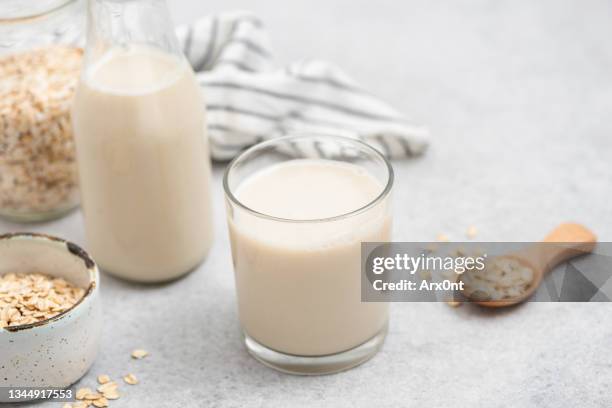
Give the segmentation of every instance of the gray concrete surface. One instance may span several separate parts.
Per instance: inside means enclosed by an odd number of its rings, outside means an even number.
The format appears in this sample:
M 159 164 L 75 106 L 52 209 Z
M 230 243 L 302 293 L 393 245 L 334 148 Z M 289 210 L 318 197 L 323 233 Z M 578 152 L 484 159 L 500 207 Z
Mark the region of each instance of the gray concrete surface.
M 396 240 L 431 240 L 442 231 L 459 241 L 470 224 L 480 228 L 479 240 L 537 240 L 562 220 L 577 220 L 593 228 L 604 242 L 612 240 L 612 3 L 602 0 L 500 0 L 423 0 L 419 1 L 317 0 L 200 1 L 171 0 L 171 8 L 177 22 L 185 22 L 206 13 L 239 8 L 255 10 L 268 25 L 281 63 L 310 56 L 334 61 L 371 90 L 432 128 L 432 148 L 421 159 L 393 163 L 398 176 L 395 192 Z M 168 285 L 140 287 L 103 276 L 105 327 L 99 359 L 81 385 L 93 385 L 96 374 L 105 373 L 115 377 L 133 371 L 141 380 L 140 386 L 124 386 L 125 396 L 111 405 L 117 407 L 504 407 L 612 407 L 612 304 L 529 304 L 506 312 L 490 312 L 467 306 L 455 310 L 443 304 L 393 304 L 390 333 L 382 353 L 363 366 L 338 375 L 309 378 L 289 376 L 267 369 L 249 357 L 241 346 L 220 180 L 224 166 L 216 166 L 214 175 L 217 242 L 207 262 L 190 276 Z M 29 229 L 51 233 L 85 244 L 81 214 L 75 213 L 60 221 L 28 227 L 0 222 L 0 232 Z M 151 358 L 132 362 L 128 353 L 137 346 L 151 351 Z

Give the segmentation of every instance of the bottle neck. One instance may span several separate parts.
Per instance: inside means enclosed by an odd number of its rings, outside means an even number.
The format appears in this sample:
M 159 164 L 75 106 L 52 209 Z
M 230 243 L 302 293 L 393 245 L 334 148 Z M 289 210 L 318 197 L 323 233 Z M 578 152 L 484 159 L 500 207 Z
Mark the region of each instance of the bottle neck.
M 140 45 L 152 47 L 165 52 L 179 56 L 181 55 L 174 29 L 165 0 L 88 0 L 86 60 L 84 64 L 90 64 L 96 61 L 113 48 L 128 48 L 133 45 Z

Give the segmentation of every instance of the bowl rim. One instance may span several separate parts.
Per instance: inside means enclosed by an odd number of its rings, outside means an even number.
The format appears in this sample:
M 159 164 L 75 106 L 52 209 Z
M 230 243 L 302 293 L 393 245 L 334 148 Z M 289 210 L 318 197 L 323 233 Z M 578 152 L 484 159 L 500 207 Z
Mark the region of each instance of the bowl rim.
M 84 264 L 89 276 L 89 284 L 85 291 L 84 295 L 72 306 L 68 309 L 50 318 L 36 322 L 15 326 L 8 326 L 0 329 L 0 335 L 18 333 L 27 330 L 49 326 L 59 321 L 69 317 L 83 304 L 93 297 L 98 292 L 99 284 L 99 271 L 97 265 L 88 253 L 79 246 L 69 241 L 55 236 L 42 233 L 22 232 L 12 233 L 0 234 L 0 242 L 14 240 L 29 240 L 48 243 L 54 246 L 59 250 L 65 250 L 67 255 L 79 258 Z

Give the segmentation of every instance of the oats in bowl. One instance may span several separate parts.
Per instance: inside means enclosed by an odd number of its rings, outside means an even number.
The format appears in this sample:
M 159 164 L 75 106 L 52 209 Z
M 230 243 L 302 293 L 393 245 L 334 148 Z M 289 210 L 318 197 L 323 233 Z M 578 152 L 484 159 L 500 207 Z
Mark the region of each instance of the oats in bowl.
M 51 318 L 69 309 L 79 302 L 85 293 L 84 289 L 74 286 L 63 278 L 53 277 L 40 273 L 9 273 L 0 276 L 0 328 L 11 326 L 17 326 L 35 323 Z
M 28 233 L 0 234 L 0 357 L 2 372 L 0 376 L 0 402 L 10 402 L 9 395 L 2 391 L 11 388 L 65 388 L 80 379 L 92 365 L 97 353 L 101 328 L 102 313 L 99 297 L 99 274 L 97 266 L 90 256 L 76 244 L 52 236 Z

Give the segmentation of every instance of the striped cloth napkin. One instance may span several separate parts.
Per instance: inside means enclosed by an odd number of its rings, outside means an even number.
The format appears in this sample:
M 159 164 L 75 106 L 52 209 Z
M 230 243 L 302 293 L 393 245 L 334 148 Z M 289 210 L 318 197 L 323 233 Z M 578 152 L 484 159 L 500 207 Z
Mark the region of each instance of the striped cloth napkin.
M 402 158 L 421 154 L 427 146 L 428 136 L 427 129 L 412 122 L 387 104 L 364 90 L 335 66 L 327 62 L 314 60 L 297 62 L 285 67 L 278 67 L 274 63 L 268 37 L 262 22 L 250 12 L 236 12 L 202 18 L 191 25 L 178 28 L 177 33 L 180 45 L 196 72 L 200 84 L 204 88 L 208 111 L 208 124 L 212 157 L 216 160 L 228 160 L 244 149 L 263 140 L 285 135 L 291 131 L 323 133 L 357 138 L 370 144 L 390 158 Z

